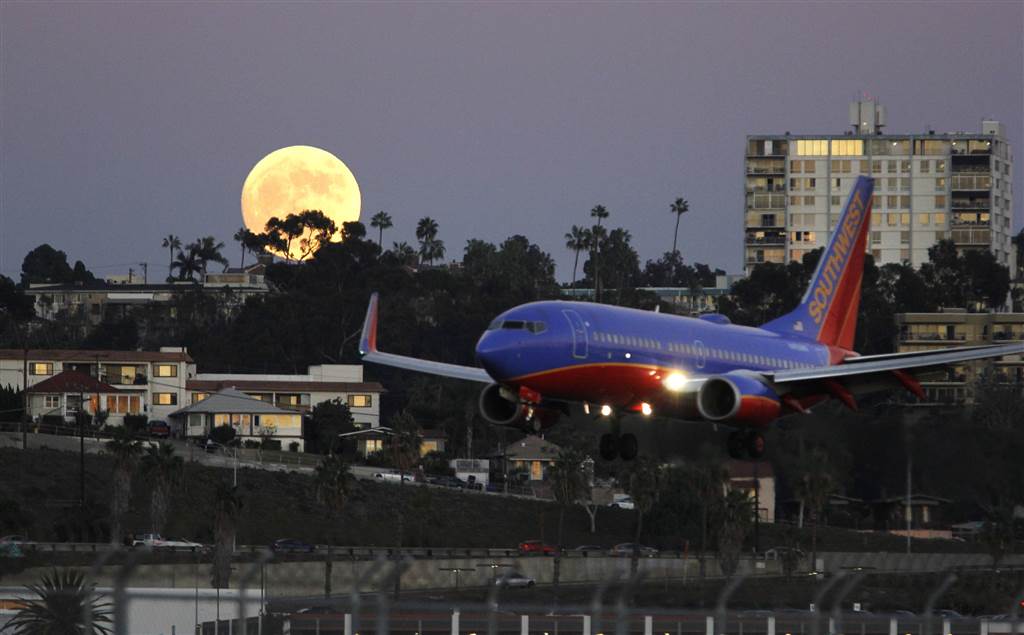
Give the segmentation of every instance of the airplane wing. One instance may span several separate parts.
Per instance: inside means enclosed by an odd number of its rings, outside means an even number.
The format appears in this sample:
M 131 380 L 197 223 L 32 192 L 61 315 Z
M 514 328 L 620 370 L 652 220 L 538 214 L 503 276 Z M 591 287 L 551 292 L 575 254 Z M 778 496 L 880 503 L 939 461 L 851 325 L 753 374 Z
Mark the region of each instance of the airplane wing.
M 1024 354 L 1024 343 L 1001 345 L 942 349 L 917 353 L 886 355 L 853 358 L 839 365 L 777 371 L 764 374 L 777 384 L 826 379 L 833 379 L 899 371 L 919 371 L 974 360 Z
M 377 293 L 372 293 L 364 322 L 359 348 L 364 361 L 425 373 L 488 384 L 495 382 L 484 369 L 478 367 L 464 366 L 433 361 L 381 352 L 377 350 L 377 330 L 379 306 L 379 298 Z

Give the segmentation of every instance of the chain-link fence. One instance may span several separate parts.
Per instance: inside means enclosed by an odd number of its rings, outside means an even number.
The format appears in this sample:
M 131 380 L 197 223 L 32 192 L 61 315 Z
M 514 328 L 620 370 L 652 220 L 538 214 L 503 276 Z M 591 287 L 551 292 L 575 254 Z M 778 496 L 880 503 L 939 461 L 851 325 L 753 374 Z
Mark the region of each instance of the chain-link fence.
M 0 573 L 0 633 L 37 632 L 186 633 L 433 634 L 640 635 L 982 635 L 1024 632 L 1019 613 L 1024 597 L 1024 568 L 964 568 L 924 573 L 875 571 L 858 566 L 822 574 L 785 576 L 773 563 L 743 559 L 736 575 L 723 577 L 716 562 L 682 557 L 619 558 L 600 553 L 525 557 L 505 550 L 375 550 L 333 548 L 312 553 L 274 553 L 268 550 L 243 550 L 233 554 L 225 587 L 213 587 L 213 558 L 209 550 L 171 551 L 108 548 L 95 552 L 37 552 L 23 559 L 6 559 Z M 80 630 L 46 630 L 38 624 L 62 611 Z M 989 607 L 987 616 L 960 616 L 950 606 Z

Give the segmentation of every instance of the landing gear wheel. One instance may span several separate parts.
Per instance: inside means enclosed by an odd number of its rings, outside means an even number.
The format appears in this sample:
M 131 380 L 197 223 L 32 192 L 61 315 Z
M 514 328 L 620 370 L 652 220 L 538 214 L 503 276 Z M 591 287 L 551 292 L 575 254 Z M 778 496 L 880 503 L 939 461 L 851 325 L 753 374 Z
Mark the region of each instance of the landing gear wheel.
M 620 456 L 625 461 L 631 461 L 636 458 L 638 451 L 638 442 L 634 434 L 628 433 L 621 436 L 618 443 Z
M 745 437 L 739 431 L 734 431 L 729 434 L 727 442 L 727 450 L 730 457 L 734 459 L 740 459 L 744 458 L 746 447 Z
M 763 435 L 761 433 L 752 431 L 748 435 L 746 441 L 746 450 L 751 459 L 759 459 L 764 456 L 766 448 L 766 442 Z
M 599 453 L 602 459 L 609 461 L 614 460 L 618 454 L 619 446 L 619 442 L 618 437 L 612 434 L 603 434 L 600 439 L 599 444 Z

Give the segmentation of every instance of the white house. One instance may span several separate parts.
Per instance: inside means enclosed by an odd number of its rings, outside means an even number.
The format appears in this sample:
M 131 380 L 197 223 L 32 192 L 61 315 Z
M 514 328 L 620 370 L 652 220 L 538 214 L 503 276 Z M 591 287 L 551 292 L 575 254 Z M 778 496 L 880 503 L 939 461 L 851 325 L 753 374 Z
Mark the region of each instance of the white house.
M 262 400 L 253 398 L 233 388 L 224 388 L 195 403 L 170 414 L 171 419 L 182 422 L 182 428 L 187 438 L 207 437 L 214 428 L 229 424 L 243 443 L 248 440 L 260 441 L 266 438 L 280 441 L 282 449 L 287 450 L 295 443 L 297 451 L 303 451 L 302 424 L 302 414 L 298 411 L 278 407 Z

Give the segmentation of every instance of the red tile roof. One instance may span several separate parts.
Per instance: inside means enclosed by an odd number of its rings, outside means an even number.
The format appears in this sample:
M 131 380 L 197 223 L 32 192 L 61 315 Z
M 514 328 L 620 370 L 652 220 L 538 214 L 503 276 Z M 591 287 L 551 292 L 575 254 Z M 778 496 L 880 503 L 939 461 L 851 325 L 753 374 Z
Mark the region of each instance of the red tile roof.
M 59 349 L 29 349 L 28 354 L 28 361 L 50 361 L 95 363 L 97 359 L 102 362 L 183 362 L 192 363 L 193 360 L 188 353 L 178 352 L 107 350 Z M 23 359 L 24 351 L 20 349 L 0 349 L 0 360 Z
M 376 382 L 355 382 L 260 380 L 221 379 L 213 380 L 187 379 L 186 384 L 186 390 L 210 392 L 232 387 L 244 392 L 330 392 L 353 393 L 359 392 L 372 393 L 386 392 L 382 385 Z
M 28 388 L 28 392 L 33 393 L 63 394 L 70 393 L 102 393 L 107 394 L 120 392 L 117 388 L 104 382 L 100 381 L 88 374 L 72 370 L 68 370 L 57 374 Z

